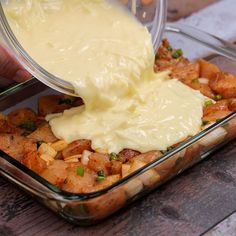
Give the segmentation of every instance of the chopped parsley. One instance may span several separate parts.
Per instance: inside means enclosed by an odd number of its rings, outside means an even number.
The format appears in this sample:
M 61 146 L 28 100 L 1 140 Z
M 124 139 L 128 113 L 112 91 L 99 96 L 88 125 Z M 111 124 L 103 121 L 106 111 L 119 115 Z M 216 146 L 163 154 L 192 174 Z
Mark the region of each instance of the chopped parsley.
M 216 99 L 217 101 L 222 99 L 222 95 L 218 94 L 214 97 L 215 101 Z
M 173 58 L 176 59 L 177 59 L 183 55 L 183 53 L 182 49 L 177 49 L 172 55 Z
M 195 78 L 191 81 L 194 83 L 199 83 L 199 78 Z
M 101 181 L 105 180 L 105 174 L 103 170 L 99 171 L 98 170 L 96 180 L 97 182 L 101 182 Z
M 112 152 L 112 154 L 111 152 L 109 156 L 111 161 L 113 160 L 114 161 L 118 160 L 118 155 L 116 153 Z
M 78 167 L 77 167 L 76 171 L 77 175 L 81 176 L 82 178 L 84 175 L 85 171 L 84 167 L 80 166 Z
M 202 126 L 205 126 L 209 124 L 211 122 L 207 120 L 202 120 Z
M 36 130 L 37 127 L 35 122 L 33 121 L 26 121 L 26 122 L 20 125 L 19 128 L 25 129 L 29 131 L 33 131 L 32 132 Z
M 206 107 L 212 105 L 213 105 L 213 104 L 212 100 L 207 100 L 206 102 L 205 100 L 205 105 Z

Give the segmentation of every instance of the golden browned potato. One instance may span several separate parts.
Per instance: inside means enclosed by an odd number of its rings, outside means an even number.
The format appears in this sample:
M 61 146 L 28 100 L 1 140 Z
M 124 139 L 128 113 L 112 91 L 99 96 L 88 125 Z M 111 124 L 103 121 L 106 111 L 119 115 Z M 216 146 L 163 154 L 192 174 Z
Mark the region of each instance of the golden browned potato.
M 45 170 L 47 166 L 45 161 L 40 158 L 37 152 L 38 151 L 33 151 L 25 154 L 23 160 L 22 158 L 22 163 L 30 169 L 39 174 L 40 174 Z
M 79 106 L 83 104 L 82 99 L 78 98 L 75 98 L 63 95 L 47 95 L 49 96 L 44 96 L 39 98 L 38 105 L 38 114 L 43 117 L 49 114 L 58 113 L 62 112 L 65 110 L 75 106 Z
M 124 162 L 128 161 L 132 158 L 142 153 L 139 152 L 131 149 L 123 149 L 123 150 L 119 152 L 118 156 L 120 161 L 124 163 Z
M 102 219 L 119 209 L 125 204 L 127 197 L 124 190 L 122 188 L 118 188 L 120 189 L 117 189 L 107 193 L 104 195 L 100 197 L 94 198 L 96 199 L 91 199 L 86 205 L 89 213 L 97 219 Z
M 214 105 L 213 103 L 210 105 L 204 107 L 203 112 L 203 121 L 208 122 L 206 121 L 210 121 L 214 122 L 218 120 L 223 118 L 231 112 L 228 107 L 228 101 L 226 100 L 219 100 L 221 101 L 217 101 Z
M 31 131 L 34 131 L 36 128 L 37 115 L 32 109 L 28 108 L 21 108 L 8 114 L 7 119 L 10 124 L 15 126 L 18 127 L 28 129 Z
M 64 183 L 67 177 L 67 171 L 68 165 L 66 162 L 59 160 L 54 160 L 51 165 L 47 166 L 47 167 L 43 172 L 42 170 L 41 176 L 51 183 L 59 187 L 61 187 Z
M 97 153 L 92 153 L 89 157 L 88 168 L 89 168 L 95 171 L 96 173 L 100 171 L 103 171 L 106 176 L 109 174 L 110 170 L 111 163 L 110 162 L 109 155 L 105 154 Z
M 48 143 L 52 143 L 56 141 L 57 141 L 57 139 L 52 132 L 51 127 L 50 129 L 49 123 L 48 125 L 47 123 L 43 125 L 38 128 L 32 133 L 29 136 L 28 134 L 28 138 L 35 139 L 36 141 L 40 141 L 40 142 L 42 141 Z
M 78 140 L 71 143 L 62 151 L 62 154 L 64 158 L 80 154 L 82 154 L 84 150 L 92 151 L 91 146 L 91 142 L 90 140 L 82 139 L 80 140 Z
M 171 74 L 171 77 L 176 78 L 183 82 L 184 83 L 188 84 L 190 80 L 191 81 L 195 79 L 195 78 L 199 78 L 200 71 L 199 64 L 197 63 L 189 63 L 189 64 L 184 66 L 178 67 L 174 67 Z
M 37 150 L 37 146 L 34 140 L 26 138 L 17 134 L 1 134 L 0 137 L 0 150 L 2 150 L 19 161 L 21 161 L 21 160 L 26 153 Z
M 200 66 L 200 77 L 202 78 L 206 78 L 210 79 L 215 78 L 218 72 L 220 72 L 220 69 L 215 65 L 203 59 L 199 59 L 198 62 Z
M 62 185 L 62 189 L 65 191 L 77 193 L 83 193 L 92 192 L 95 184 L 97 173 L 90 169 L 80 163 L 77 163 L 67 168 L 67 177 Z
M 224 72 L 220 72 L 216 74 L 216 77 L 210 80 L 209 83 L 210 88 L 216 93 L 220 95 L 224 98 L 236 98 L 236 77 L 233 75 L 229 73 Z

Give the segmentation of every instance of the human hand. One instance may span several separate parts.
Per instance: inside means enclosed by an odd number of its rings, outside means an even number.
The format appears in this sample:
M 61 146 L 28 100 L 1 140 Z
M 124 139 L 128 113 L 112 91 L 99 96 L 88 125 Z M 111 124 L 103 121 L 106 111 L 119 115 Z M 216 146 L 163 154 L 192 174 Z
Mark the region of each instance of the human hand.
M 31 78 L 32 77 L 30 73 L 22 67 L 18 61 L 10 54 L 4 46 L 0 45 L 0 77 L 2 77 L 8 79 L 13 80 L 17 82 L 21 82 L 26 81 L 26 80 Z

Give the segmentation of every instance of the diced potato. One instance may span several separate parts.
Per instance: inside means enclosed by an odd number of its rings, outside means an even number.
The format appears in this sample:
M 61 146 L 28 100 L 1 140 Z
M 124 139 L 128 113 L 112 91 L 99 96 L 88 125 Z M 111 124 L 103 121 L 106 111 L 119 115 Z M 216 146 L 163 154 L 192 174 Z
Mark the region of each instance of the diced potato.
M 57 154 L 57 150 L 56 152 L 49 144 L 43 143 L 42 143 L 39 148 L 38 150 L 39 154 L 43 155 L 44 154 L 45 154 L 52 157 L 53 158 L 55 158 Z
M 106 178 L 106 179 L 110 184 L 111 185 L 118 181 L 119 179 L 120 181 L 120 175 L 118 174 L 114 175 L 111 175 L 107 177 Z
M 138 177 L 136 178 L 139 178 L 145 186 L 150 186 L 159 181 L 160 179 L 160 175 L 154 170 L 152 169 L 147 171 Z M 146 165 L 147 164 L 138 160 L 134 160 L 134 161 L 131 166 L 129 172 L 130 173 L 135 172 L 133 171 L 137 170 Z
M 143 184 L 141 180 L 137 178 L 135 179 L 134 179 L 125 184 L 124 187 L 125 191 L 128 196 L 128 197 L 132 197 L 136 195 L 137 194 L 142 191 L 143 187 Z
M 130 166 L 129 164 L 122 164 L 122 176 L 123 178 L 127 176 L 129 174 Z
M 137 170 L 146 165 L 146 163 L 138 160 L 134 160 L 132 164 L 131 165 L 129 172 L 131 173 Z
M 210 133 L 208 134 L 199 141 L 199 144 L 203 146 L 207 147 L 211 148 L 210 147 L 215 145 L 218 144 L 223 141 L 227 134 L 227 131 L 222 127 L 220 127 L 214 130 Z
M 142 174 L 139 178 L 143 183 L 146 186 L 151 186 L 158 182 L 160 180 L 160 176 L 155 170 L 151 169 Z
M 68 145 L 64 140 L 60 140 L 58 141 L 57 141 L 51 144 L 51 146 L 55 151 L 59 152 L 66 148 Z
M 47 154 L 42 154 L 41 153 L 40 158 L 45 161 L 48 166 L 51 164 L 52 164 L 52 163 L 54 160 L 54 158 Z

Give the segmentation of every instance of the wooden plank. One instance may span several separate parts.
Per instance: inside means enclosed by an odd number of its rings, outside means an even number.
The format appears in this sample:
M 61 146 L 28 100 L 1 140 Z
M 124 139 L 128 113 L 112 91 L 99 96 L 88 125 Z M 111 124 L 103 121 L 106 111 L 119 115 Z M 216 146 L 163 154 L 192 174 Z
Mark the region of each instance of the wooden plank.
M 190 15 L 194 12 L 198 11 L 207 6 L 220 0 L 206 0 L 202 1 L 190 0 L 168 0 L 168 20 L 170 21 L 174 21 L 184 17 L 186 17 Z
M 225 220 L 218 224 L 209 231 L 208 232 L 203 235 L 205 236 L 220 236 L 224 235 L 231 236 L 235 236 L 236 234 L 236 213 L 233 213 L 233 214 L 226 218 Z

